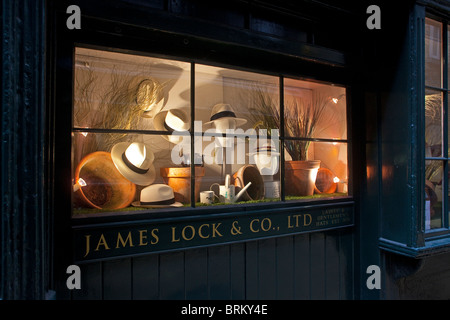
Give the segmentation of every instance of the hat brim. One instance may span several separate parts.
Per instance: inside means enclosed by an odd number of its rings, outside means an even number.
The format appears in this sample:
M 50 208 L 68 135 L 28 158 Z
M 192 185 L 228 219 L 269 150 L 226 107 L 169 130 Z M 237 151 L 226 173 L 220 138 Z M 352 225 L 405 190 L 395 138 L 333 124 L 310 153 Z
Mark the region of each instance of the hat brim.
M 132 170 L 124 163 L 122 159 L 122 155 L 130 144 L 131 143 L 125 142 L 116 144 L 111 151 L 111 157 L 115 166 L 122 175 L 128 180 L 138 185 L 147 186 L 153 183 L 155 179 L 156 175 L 156 171 L 154 165 L 150 163 L 149 169 L 146 173 L 142 174 L 137 173 Z M 150 152 L 152 160 L 154 157 L 153 153 L 151 150 L 147 150 L 147 152 Z
M 172 203 L 174 204 L 166 205 L 141 205 L 141 202 L 139 201 L 134 201 L 133 203 L 132 201 L 132 206 L 136 207 L 149 208 L 158 208 L 175 207 L 182 207 L 183 205 L 182 203 L 178 202 Z
M 247 121 L 247 120 L 242 118 L 228 117 L 223 117 L 218 119 L 210 121 L 204 123 L 204 125 L 209 125 L 214 124 L 217 120 L 224 119 L 232 119 L 236 121 L 236 126 L 238 127 L 243 125 L 248 122 Z
M 257 151 L 259 152 L 255 152 L 247 153 L 248 156 L 251 156 L 261 154 L 272 155 L 279 156 L 280 154 L 279 152 L 271 151 Z

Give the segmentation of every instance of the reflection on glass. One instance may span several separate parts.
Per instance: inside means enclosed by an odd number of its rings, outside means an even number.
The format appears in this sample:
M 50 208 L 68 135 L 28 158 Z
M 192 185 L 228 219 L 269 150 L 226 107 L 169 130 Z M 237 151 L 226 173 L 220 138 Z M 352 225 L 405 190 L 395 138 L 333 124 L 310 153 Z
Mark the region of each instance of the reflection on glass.
M 425 18 L 425 59 L 426 85 L 436 87 L 442 87 L 442 23 L 428 18 Z
M 425 95 L 425 157 L 438 157 L 442 156 L 443 127 L 442 116 L 442 93 L 438 92 L 434 90 L 427 89 Z
M 442 213 L 443 179 L 443 165 L 442 161 L 430 160 L 426 160 L 425 163 L 425 229 L 427 230 L 442 227 Z

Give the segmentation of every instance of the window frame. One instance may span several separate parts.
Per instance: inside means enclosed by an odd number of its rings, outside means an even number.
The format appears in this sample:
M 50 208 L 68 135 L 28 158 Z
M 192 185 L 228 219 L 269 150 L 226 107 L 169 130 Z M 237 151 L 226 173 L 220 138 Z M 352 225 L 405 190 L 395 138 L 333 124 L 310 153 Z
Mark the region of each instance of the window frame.
M 441 43 L 442 49 L 440 53 L 441 57 L 441 67 L 442 87 L 431 86 L 426 84 L 425 53 L 423 55 L 424 62 L 423 83 L 423 94 L 422 109 L 425 110 L 425 91 L 428 89 L 441 93 L 443 97 L 442 102 L 442 153 L 440 157 L 427 157 L 423 153 L 423 174 L 425 174 L 425 161 L 441 161 L 443 170 L 442 174 L 443 178 L 443 197 L 441 213 L 441 227 L 427 229 L 425 223 L 425 197 L 423 200 L 423 208 L 422 215 L 423 224 L 422 229 L 424 232 L 424 241 L 429 241 L 438 240 L 444 238 L 450 238 L 450 222 L 449 211 L 450 207 L 448 202 L 450 198 L 448 194 L 450 182 L 448 178 L 450 155 L 448 151 L 450 142 L 448 138 L 449 131 L 448 124 L 450 118 L 448 113 L 449 109 L 448 105 L 450 88 L 449 89 L 448 69 L 449 65 L 448 60 L 449 54 L 448 41 L 450 21 L 441 16 L 426 11 L 423 21 L 425 31 L 427 18 L 442 23 L 441 38 Z M 422 40 L 421 40 L 425 51 L 425 32 Z M 421 193 L 425 194 L 425 184 L 423 184 Z M 425 124 L 422 130 L 425 131 Z M 422 143 L 425 144 L 425 139 Z

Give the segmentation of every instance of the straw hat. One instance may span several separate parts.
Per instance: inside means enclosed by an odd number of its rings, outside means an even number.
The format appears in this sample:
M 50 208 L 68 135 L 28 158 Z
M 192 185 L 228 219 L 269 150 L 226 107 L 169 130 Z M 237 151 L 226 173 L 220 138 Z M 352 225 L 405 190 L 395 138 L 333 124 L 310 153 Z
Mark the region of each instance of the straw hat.
M 211 114 L 210 121 L 206 122 L 205 125 L 208 125 L 213 123 L 218 120 L 223 119 L 234 119 L 236 122 L 236 126 L 240 126 L 246 123 L 248 121 L 245 119 L 241 118 L 237 118 L 236 115 L 233 110 L 229 104 L 225 104 L 221 103 L 220 104 L 216 104 L 213 108 Z
M 131 204 L 136 207 L 154 208 L 173 207 L 181 207 L 183 203 L 176 202 L 173 190 L 171 187 L 165 184 L 155 184 L 149 186 L 142 189 L 140 195 L 140 201 L 135 201 Z
M 154 155 L 148 146 L 143 143 L 135 142 L 131 143 L 127 142 L 115 144 L 111 151 L 111 157 L 116 167 L 123 176 L 130 181 L 138 185 L 145 186 L 150 185 L 155 179 L 155 168 L 153 164 Z
M 151 78 L 148 78 L 141 81 L 138 85 L 136 96 L 136 102 L 139 107 L 143 112 L 141 117 L 151 118 L 155 114 L 157 110 L 161 108 L 164 101 L 164 96 L 163 87 L 158 81 Z
M 189 130 L 190 125 L 189 120 L 187 114 L 183 110 L 177 109 L 172 109 L 168 110 L 162 111 L 155 115 L 153 121 L 155 129 L 159 131 L 168 131 L 170 134 L 175 131 L 185 131 Z M 164 138 L 170 142 L 174 142 L 174 139 L 169 139 L 169 136 L 163 135 Z M 181 135 L 179 138 L 182 139 Z

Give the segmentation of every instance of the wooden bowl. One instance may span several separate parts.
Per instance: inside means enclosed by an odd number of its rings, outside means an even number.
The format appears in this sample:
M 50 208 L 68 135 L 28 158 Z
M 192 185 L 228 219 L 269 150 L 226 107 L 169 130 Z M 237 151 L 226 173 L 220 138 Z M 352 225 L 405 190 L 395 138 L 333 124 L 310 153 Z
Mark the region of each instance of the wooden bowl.
M 75 171 L 75 182 L 77 186 L 77 190 L 75 191 L 76 203 L 83 206 L 100 209 L 120 209 L 129 206 L 135 197 L 136 189 L 136 185 L 125 178 L 116 168 L 111 158 L 111 153 L 99 151 L 86 155 L 80 162 Z

